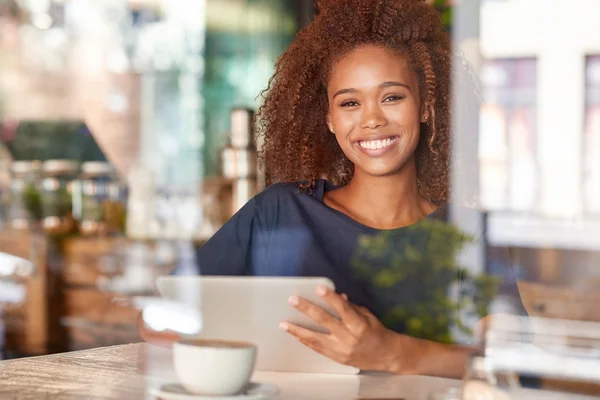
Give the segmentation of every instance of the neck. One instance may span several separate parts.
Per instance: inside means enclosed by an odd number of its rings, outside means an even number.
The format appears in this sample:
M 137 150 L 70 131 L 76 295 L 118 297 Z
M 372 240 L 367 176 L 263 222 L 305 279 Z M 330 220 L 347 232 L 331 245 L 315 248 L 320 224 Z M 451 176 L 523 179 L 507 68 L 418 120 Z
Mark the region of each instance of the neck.
M 393 175 L 377 177 L 369 175 L 357 170 L 348 185 L 343 188 L 347 206 L 355 216 L 363 220 L 367 225 L 382 229 L 391 229 L 410 225 L 422 219 L 434 211 L 436 207 L 421 195 L 418 188 L 416 167 L 414 158 L 399 171 Z

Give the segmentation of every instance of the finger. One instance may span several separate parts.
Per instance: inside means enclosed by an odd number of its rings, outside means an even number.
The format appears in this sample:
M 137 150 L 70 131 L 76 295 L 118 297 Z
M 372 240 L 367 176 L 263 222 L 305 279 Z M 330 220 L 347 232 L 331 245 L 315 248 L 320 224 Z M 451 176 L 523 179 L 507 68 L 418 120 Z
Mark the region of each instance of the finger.
M 348 296 L 344 293 L 343 292 L 340 296 L 346 301 L 350 303 L 348 304 L 355 309 L 355 310 L 361 314 L 366 315 L 372 315 L 370 311 L 366 308 L 352 303 L 353 302 L 349 302 L 349 300 Z
M 372 317 L 373 315 L 368 309 L 362 306 L 360 306 L 354 305 L 355 309 L 361 314 L 366 317 Z
M 287 322 L 280 323 L 280 329 L 287 332 L 298 339 L 302 344 L 323 355 L 339 363 L 344 364 L 344 359 L 339 349 L 338 350 L 339 344 L 333 341 L 330 336 L 307 329 Z
M 342 296 L 323 286 L 319 286 L 317 289 L 317 294 L 322 298 L 333 308 L 338 312 L 346 326 L 356 326 L 364 323 L 364 320 L 361 314 L 357 312 L 357 311 L 349 301 L 345 300 Z
M 363 315 L 367 317 L 372 316 L 372 314 L 367 308 L 360 306 L 354 304 L 350 302 L 350 306 L 352 307 L 358 312 Z M 341 296 L 344 300 L 349 301 L 348 296 L 344 293 L 342 293 Z
M 306 343 L 301 340 L 299 340 L 302 344 L 321 354 L 326 357 L 331 359 L 336 362 L 340 364 L 347 365 L 351 365 L 348 358 L 342 355 L 339 351 L 326 347 L 320 346 L 316 346 L 310 343 Z
M 288 322 L 282 322 L 280 325 L 280 329 L 290 334 L 311 347 L 320 348 L 326 348 L 325 343 L 328 341 L 329 337 L 327 334 L 322 333 L 313 331 Z
M 290 304 L 321 326 L 326 329 L 332 334 L 338 336 L 343 336 L 347 334 L 344 324 L 338 319 L 328 313 L 313 303 L 300 297 L 292 296 L 289 300 Z
M 348 301 L 350 306 L 354 308 L 358 313 L 363 315 L 367 317 L 374 317 L 372 313 L 366 308 L 362 306 L 359 306 L 350 302 L 348 297 L 346 293 L 342 293 L 340 296 L 346 301 Z

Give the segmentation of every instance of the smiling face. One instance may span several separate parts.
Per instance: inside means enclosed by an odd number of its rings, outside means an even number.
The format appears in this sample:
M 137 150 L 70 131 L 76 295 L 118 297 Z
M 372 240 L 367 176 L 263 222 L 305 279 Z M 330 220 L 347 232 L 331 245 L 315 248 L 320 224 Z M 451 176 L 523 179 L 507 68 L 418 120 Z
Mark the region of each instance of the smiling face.
M 414 153 L 419 141 L 421 122 L 425 122 L 426 116 L 421 108 L 421 100 L 417 76 L 409 67 L 405 57 L 384 48 L 372 45 L 364 45 L 353 50 L 334 64 L 330 74 L 327 88 L 329 104 L 327 121 L 329 129 L 333 132 L 343 152 L 355 166 L 355 173 L 363 173 L 373 176 L 388 176 L 397 173 L 414 160 Z

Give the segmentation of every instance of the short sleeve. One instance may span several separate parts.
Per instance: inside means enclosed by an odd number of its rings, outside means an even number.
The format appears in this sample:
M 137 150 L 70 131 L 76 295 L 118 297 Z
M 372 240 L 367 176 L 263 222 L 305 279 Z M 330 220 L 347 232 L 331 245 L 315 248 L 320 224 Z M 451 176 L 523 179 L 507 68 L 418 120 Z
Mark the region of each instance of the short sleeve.
M 251 254 L 252 234 L 256 217 L 256 199 L 251 199 L 204 244 L 196 252 L 196 269 L 193 273 L 197 275 L 214 275 L 221 276 L 250 275 L 252 268 L 250 264 L 252 259 Z M 172 275 L 186 275 L 191 273 L 175 270 Z

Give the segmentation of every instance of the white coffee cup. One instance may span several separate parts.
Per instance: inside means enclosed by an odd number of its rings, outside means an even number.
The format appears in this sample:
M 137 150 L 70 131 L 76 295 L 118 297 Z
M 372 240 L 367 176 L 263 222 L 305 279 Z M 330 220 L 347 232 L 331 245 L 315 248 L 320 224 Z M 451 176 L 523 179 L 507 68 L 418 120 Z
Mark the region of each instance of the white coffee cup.
M 187 339 L 173 344 L 174 368 L 180 382 L 186 391 L 195 394 L 218 396 L 234 395 L 240 393 L 248 384 L 254 369 L 257 349 L 253 343 L 218 340 Z

